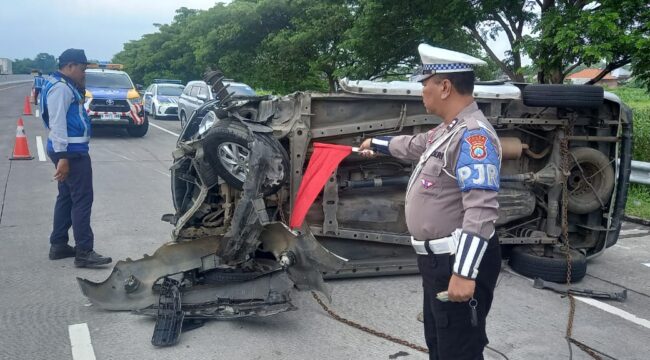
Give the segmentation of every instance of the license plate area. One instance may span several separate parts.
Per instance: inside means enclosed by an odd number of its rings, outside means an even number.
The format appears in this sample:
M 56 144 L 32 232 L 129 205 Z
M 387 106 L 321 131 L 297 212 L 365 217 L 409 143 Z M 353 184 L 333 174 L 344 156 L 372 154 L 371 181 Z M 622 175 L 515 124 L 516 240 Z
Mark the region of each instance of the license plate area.
M 103 120 L 120 120 L 120 118 L 121 118 L 119 114 L 101 114 L 100 117 Z

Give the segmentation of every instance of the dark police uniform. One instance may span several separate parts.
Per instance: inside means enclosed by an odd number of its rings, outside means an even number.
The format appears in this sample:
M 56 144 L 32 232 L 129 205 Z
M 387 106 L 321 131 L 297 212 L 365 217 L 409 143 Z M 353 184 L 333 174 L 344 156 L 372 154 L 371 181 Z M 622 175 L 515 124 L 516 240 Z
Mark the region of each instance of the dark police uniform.
M 494 224 L 498 216 L 497 193 L 499 189 L 499 177 L 501 158 L 501 147 L 496 133 L 474 101 L 459 113 L 449 125 L 443 123 L 428 132 L 412 136 L 378 137 L 371 141 L 376 150 L 404 160 L 419 161 L 409 183 L 406 198 L 406 219 L 408 228 L 413 238 L 412 243 L 418 254 L 418 266 L 423 278 L 424 296 L 423 310 L 426 342 L 430 352 L 430 359 L 483 359 L 482 352 L 488 341 L 485 330 L 485 320 L 488 314 L 501 264 L 500 250 Z M 468 302 L 444 302 L 436 299 L 436 294 L 447 290 L 452 273 L 477 282 L 471 305 L 475 306 L 474 311 Z

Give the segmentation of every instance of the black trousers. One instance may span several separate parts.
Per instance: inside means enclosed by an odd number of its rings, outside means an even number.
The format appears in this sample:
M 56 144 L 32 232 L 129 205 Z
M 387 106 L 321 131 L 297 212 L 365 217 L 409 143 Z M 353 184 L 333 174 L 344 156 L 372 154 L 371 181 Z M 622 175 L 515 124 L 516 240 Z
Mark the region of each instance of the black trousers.
M 67 178 L 62 182 L 58 182 L 58 194 L 54 210 L 53 229 L 49 240 L 52 245 L 60 245 L 67 244 L 69 240 L 68 230 L 72 227 L 76 248 L 82 250 L 92 250 L 94 245 L 94 235 L 90 225 L 91 211 L 93 200 L 92 171 L 90 156 L 86 153 L 70 155 L 69 160 L 70 171 Z M 56 167 L 58 159 L 54 153 L 49 155 Z
M 472 326 L 469 302 L 442 302 L 436 299 L 436 293 L 447 290 L 452 271 L 455 256 L 445 255 L 436 255 L 418 256 L 418 266 L 423 278 L 424 295 L 423 308 L 425 337 L 429 353 L 429 358 L 433 360 L 474 360 L 483 359 L 483 351 L 488 342 L 485 329 L 487 316 L 491 306 L 493 295 L 501 265 L 501 254 L 497 234 L 490 239 L 488 247 L 480 264 L 474 297 L 477 301 L 478 326 Z

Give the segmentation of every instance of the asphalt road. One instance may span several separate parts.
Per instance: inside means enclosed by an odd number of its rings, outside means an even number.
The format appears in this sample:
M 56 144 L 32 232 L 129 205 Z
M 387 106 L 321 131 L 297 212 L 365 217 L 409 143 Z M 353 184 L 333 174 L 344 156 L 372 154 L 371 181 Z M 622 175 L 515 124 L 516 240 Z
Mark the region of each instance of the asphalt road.
M 22 116 L 23 102 L 31 86 L 27 84 L 0 84 L 0 277 L 3 287 L 0 293 L 0 359 L 89 359 L 80 354 L 93 354 L 98 359 L 424 359 L 424 354 L 356 330 L 333 320 L 315 303 L 309 294 L 302 294 L 294 301 L 299 310 L 268 317 L 208 323 L 202 328 L 183 334 L 179 345 L 169 348 L 154 348 L 150 343 L 154 320 L 125 313 L 102 311 L 89 305 L 78 289 L 75 279 L 78 275 L 98 282 L 109 276 L 112 267 L 96 270 L 73 268 L 72 259 L 53 261 L 47 259 L 49 234 L 56 191 L 52 163 L 38 156 L 37 135 L 44 145 L 46 135 L 41 120 L 33 116 Z M 117 260 L 151 253 L 170 238 L 171 226 L 160 221 L 161 214 L 172 212 L 168 171 L 179 125 L 177 121 L 155 120 L 144 138 L 134 139 L 121 130 L 106 129 L 96 132 L 91 143 L 95 193 L 92 222 L 96 238 L 96 250 Z M 588 275 L 579 286 L 607 290 L 628 289 L 629 299 L 623 303 L 578 299 L 573 334 L 575 338 L 617 359 L 650 359 L 650 228 L 626 223 L 623 237 L 618 244 L 590 263 Z M 505 264 L 497 288 L 488 327 L 491 346 L 507 355 L 509 359 L 568 359 L 569 353 L 564 337 L 569 302 L 555 293 L 534 289 L 530 280 L 514 274 Z M 422 325 L 415 320 L 421 306 L 422 290 L 419 275 L 331 281 L 334 310 L 343 316 L 411 342 L 423 345 Z M 8 161 L 13 148 L 17 118 L 23 117 L 33 161 Z M 589 359 L 587 355 L 574 347 L 573 359 Z M 502 359 L 499 354 L 486 350 L 486 359 Z M 91 342 L 84 345 L 85 325 Z

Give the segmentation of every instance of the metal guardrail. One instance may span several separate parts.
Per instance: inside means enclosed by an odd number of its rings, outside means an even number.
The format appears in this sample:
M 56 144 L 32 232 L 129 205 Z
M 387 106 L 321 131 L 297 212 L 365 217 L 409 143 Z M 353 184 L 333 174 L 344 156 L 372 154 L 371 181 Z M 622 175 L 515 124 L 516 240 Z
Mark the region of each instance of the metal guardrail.
M 631 167 L 630 182 L 635 183 L 641 184 L 650 185 L 650 163 L 646 162 L 632 160 Z

